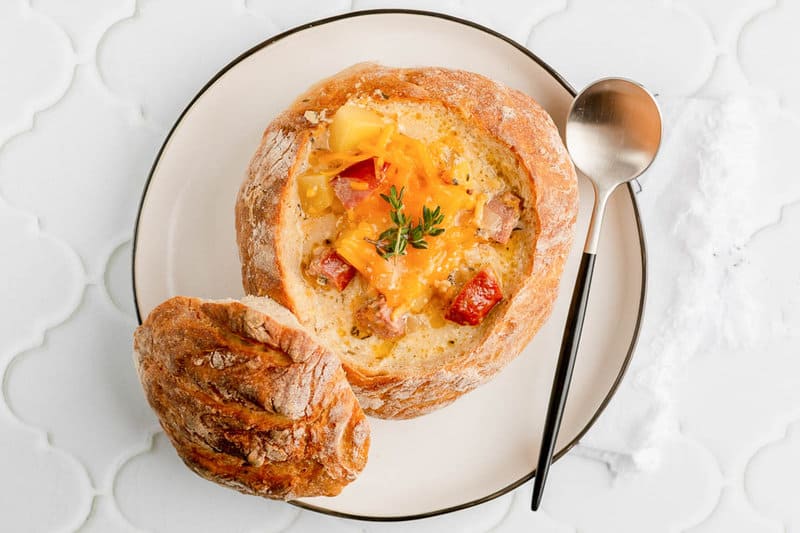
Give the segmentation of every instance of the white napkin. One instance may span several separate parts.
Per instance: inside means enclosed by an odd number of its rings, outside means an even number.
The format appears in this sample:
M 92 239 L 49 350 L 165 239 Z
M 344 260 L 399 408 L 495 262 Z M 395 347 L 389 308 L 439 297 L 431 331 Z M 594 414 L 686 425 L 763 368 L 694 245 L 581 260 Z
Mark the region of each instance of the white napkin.
M 732 268 L 742 260 L 742 246 L 762 224 L 752 207 L 757 185 L 757 142 L 759 133 L 753 103 L 747 99 L 712 100 L 691 98 L 659 101 L 664 115 L 664 135 L 661 152 L 653 166 L 640 180 L 642 189 L 638 195 L 648 248 L 648 293 L 643 326 L 638 346 L 628 373 L 608 408 L 577 448 L 577 453 L 606 462 L 617 473 L 657 467 L 664 437 L 677 430 L 673 412 L 674 386 L 686 362 L 696 354 L 725 345 L 736 346 L 749 343 L 757 330 L 758 315 L 739 278 L 731 275 Z

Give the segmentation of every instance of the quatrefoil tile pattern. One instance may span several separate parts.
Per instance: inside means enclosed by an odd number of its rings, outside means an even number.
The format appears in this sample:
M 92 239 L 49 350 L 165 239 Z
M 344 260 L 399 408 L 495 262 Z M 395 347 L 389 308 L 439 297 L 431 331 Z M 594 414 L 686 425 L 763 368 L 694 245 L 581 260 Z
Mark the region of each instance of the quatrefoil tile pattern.
M 0 266 L 0 279 L 4 280 L 0 288 L 0 297 L 4 303 L 14 305 L 13 313 L 4 313 L 0 328 L 0 361 L 7 360 L 17 353 L 41 343 L 41 337 L 47 329 L 65 320 L 72 312 L 79 301 L 84 280 L 84 273 L 77 255 L 70 247 L 47 234 L 42 232 L 35 217 L 15 209 L 0 200 L 0 241 L 11 253 L 4 254 Z M 26 288 L 24 296 L 19 290 L 22 286 Z
M 90 286 L 86 289 L 82 302 L 69 320 L 48 331 L 42 346 L 20 354 L 8 368 L 6 393 L 12 411 L 22 419 L 46 430 L 53 444 L 70 452 L 85 465 L 96 487 L 104 489 L 110 486 L 115 470 L 132 445 L 143 447 L 156 423 L 143 397 L 133 366 L 132 357 L 124 357 L 131 352 L 133 319 L 114 308 L 98 287 Z M 80 417 L 63 416 L 65 412 L 80 413 Z
M 55 22 L 68 36 L 78 60 L 82 62 L 93 62 L 98 41 L 110 26 L 119 19 L 132 15 L 135 10 L 135 4 L 133 0 L 74 0 L 68 3 L 57 0 L 32 0 L 31 5 L 34 10 L 45 15 Z
M 0 88 L 2 95 L 0 102 L 0 145 L 10 137 L 32 127 L 35 114 L 57 102 L 69 85 L 72 67 L 71 62 L 72 51 L 65 33 L 48 19 L 33 11 L 21 2 L 1 2 L 0 7 L 0 64 L 5 70 Z
M 800 111 L 800 71 L 795 67 L 800 61 L 800 36 L 797 31 L 796 21 L 800 19 L 800 5 L 796 2 L 779 2 L 774 9 L 767 10 L 748 22 L 741 32 L 738 47 L 739 55 L 742 67 L 752 81 L 760 87 L 776 89 L 782 99 L 795 115 Z
M 640 81 L 657 93 L 676 95 L 688 94 L 700 87 L 707 78 L 714 58 L 713 40 L 707 27 L 696 17 L 656 1 L 628 2 L 624 0 L 611 0 L 604 2 L 594 2 L 590 0 L 575 0 L 569 9 L 557 12 L 531 30 L 527 45 L 551 64 L 559 65 L 560 72 L 577 87 L 582 87 L 594 79 L 605 76 L 626 76 Z
M 277 31 L 278 27 L 268 17 L 255 17 L 239 3 L 211 2 L 195 2 L 191 0 L 178 0 L 170 2 L 143 0 L 137 3 L 136 14 L 117 23 L 104 35 L 97 53 L 97 61 L 102 77 L 111 89 L 138 107 L 146 118 L 163 127 L 169 126 L 188 103 L 188 97 L 196 93 L 203 84 L 224 65 L 243 51 Z M 206 36 L 198 40 L 197 35 Z
M 590 0 L 327 0 L 216 0 L 212 2 L 137 0 L 5 0 L 0 3 L 0 297 L 0 531 L 27 532 L 329 532 L 337 533 L 418 531 L 588 533 L 715 533 L 800 531 L 800 462 L 800 362 L 796 347 L 800 334 L 800 279 L 796 242 L 800 229 L 800 178 L 793 158 L 800 133 L 800 54 L 800 4 L 792 0 L 658 0 L 594 2 Z M 243 496 L 200 480 L 182 465 L 144 401 L 131 361 L 131 335 L 136 323 L 131 288 L 132 229 L 141 190 L 158 147 L 172 123 L 198 89 L 221 67 L 250 46 L 294 25 L 352 10 L 381 7 L 428 9 L 468 18 L 502 32 L 533 49 L 578 88 L 598 76 L 623 75 L 642 81 L 666 102 L 723 101 L 731 96 L 756 99 L 758 175 L 746 183 L 750 205 L 742 205 L 753 227 L 716 261 L 726 273 L 717 314 L 702 322 L 714 326 L 697 333 L 705 348 L 676 373 L 672 389 L 674 425 L 662 443 L 662 460 L 641 473 L 615 475 L 601 462 L 573 453 L 554 465 L 543 512 L 529 512 L 530 484 L 477 508 L 411 523 L 366 523 L 323 516 L 280 503 Z M 686 229 L 685 207 L 660 201 L 660 192 L 683 182 L 660 173 L 661 183 L 644 182 L 643 212 L 653 257 L 666 264 Z M 653 279 L 650 322 L 670 319 L 670 285 Z M 756 323 L 749 335 L 730 335 L 726 328 L 741 328 L 741 315 Z M 749 306 L 744 316 L 724 302 Z M 695 184 L 710 191 L 714 184 Z
M 102 274 L 107 247 L 121 236 L 128 236 L 135 219 L 137 204 L 134 199 L 139 196 L 154 153 L 161 139 L 151 129 L 141 126 L 123 107 L 106 97 L 106 90 L 92 66 L 77 66 L 71 88 L 58 104 L 38 114 L 35 128 L 14 138 L 4 146 L 0 166 L 0 191 L 9 202 L 36 215 L 43 230 L 69 244 L 80 256 L 90 277 L 95 278 Z M 100 194 L 104 201 L 89 201 Z M 73 134 L 80 127 L 80 135 Z
M 299 512 L 294 508 L 278 502 L 264 501 L 260 498 L 252 496 L 243 496 L 219 486 L 206 482 L 191 472 L 182 464 L 165 436 L 160 434 L 155 436 L 152 447 L 148 453 L 134 457 L 121 467 L 116 480 L 114 495 L 121 511 L 133 524 L 144 529 L 157 532 L 188 531 L 254 531 L 277 532 L 286 528 Z
M 41 433 L 22 426 L 0 413 L 0 429 L 3 437 L 0 441 L 0 469 L 3 473 L 3 482 L 0 486 L 0 498 L 2 502 L 2 524 L 7 531 L 29 532 L 74 530 L 84 522 L 90 511 L 92 500 L 91 485 L 81 465 L 66 453 L 49 445 Z
M 795 422 L 786 429 L 785 434 L 778 437 L 775 441 L 768 444 L 755 455 L 748 465 L 745 478 L 745 488 L 754 507 L 765 514 L 781 521 L 789 533 L 800 531 L 800 510 L 797 505 L 797 496 L 800 492 L 800 456 L 797 451 L 800 446 L 800 422 Z

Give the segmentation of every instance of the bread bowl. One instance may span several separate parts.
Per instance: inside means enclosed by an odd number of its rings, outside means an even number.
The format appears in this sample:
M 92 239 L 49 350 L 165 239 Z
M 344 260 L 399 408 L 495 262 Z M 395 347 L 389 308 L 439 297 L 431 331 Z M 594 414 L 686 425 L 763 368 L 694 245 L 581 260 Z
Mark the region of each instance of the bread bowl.
M 236 229 L 245 293 L 272 298 L 287 308 L 340 358 L 349 382 L 366 414 L 384 418 L 407 418 L 421 415 L 448 404 L 492 377 L 520 352 L 549 316 L 572 239 L 577 210 L 577 179 L 552 118 L 530 97 L 476 74 L 439 68 L 400 69 L 362 63 L 313 86 L 267 127 L 239 192 L 236 204 Z
M 292 499 L 305 496 L 336 495 L 364 468 L 370 443 L 368 423 L 346 380 L 338 358 L 304 330 L 288 311 L 266 298 L 247 297 L 242 300 L 211 301 L 175 296 L 155 308 L 134 334 L 134 362 L 146 395 L 164 430 L 186 465 L 203 477 L 242 492 L 277 499 Z

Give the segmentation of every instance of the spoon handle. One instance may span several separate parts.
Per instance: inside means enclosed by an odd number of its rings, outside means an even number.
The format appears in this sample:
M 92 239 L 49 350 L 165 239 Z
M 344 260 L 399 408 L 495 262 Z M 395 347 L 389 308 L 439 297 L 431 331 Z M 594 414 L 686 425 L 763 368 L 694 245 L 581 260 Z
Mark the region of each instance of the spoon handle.
M 568 314 L 550 396 L 535 477 L 531 508 L 535 511 L 539 508 L 545 483 L 551 462 L 564 410 L 580 340 L 596 256 L 596 253 L 584 252 L 582 257 Z

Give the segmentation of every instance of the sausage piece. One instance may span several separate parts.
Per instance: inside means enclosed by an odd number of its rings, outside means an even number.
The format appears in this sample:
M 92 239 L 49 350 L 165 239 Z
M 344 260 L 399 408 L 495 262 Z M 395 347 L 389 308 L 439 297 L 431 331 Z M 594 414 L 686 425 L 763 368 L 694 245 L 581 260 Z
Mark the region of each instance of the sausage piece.
M 503 297 L 499 283 L 491 272 L 487 270 L 482 270 L 463 286 L 450 305 L 445 314 L 445 319 L 463 325 L 478 325 L 492 309 Z
M 356 274 L 356 269 L 348 263 L 331 247 L 326 247 L 317 251 L 313 256 L 306 270 L 307 274 L 312 277 L 320 279 L 324 279 L 327 283 L 331 283 L 340 292 L 345 289 Z
M 364 305 L 356 311 L 354 317 L 357 328 L 362 332 L 366 331 L 385 339 L 395 339 L 403 336 L 406 332 L 406 315 L 393 318 L 393 311 L 388 305 L 384 296 L 380 295 L 370 300 Z
M 334 192 L 337 197 L 347 209 L 353 208 L 370 195 L 380 182 L 379 176 L 376 176 L 375 169 L 375 160 L 372 158 L 357 163 L 344 170 L 337 176 L 331 180 L 331 182 Z M 382 172 L 386 171 L 388 164 L 384 164 Z

